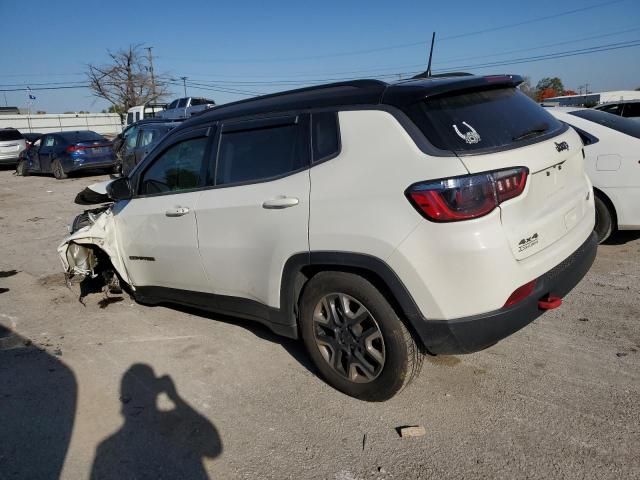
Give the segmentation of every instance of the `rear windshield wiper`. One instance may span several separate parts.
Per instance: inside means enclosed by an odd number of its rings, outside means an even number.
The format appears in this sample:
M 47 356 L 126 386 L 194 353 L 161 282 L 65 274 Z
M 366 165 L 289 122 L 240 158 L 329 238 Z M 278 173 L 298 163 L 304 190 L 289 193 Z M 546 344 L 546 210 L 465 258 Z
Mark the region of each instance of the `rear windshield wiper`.
M 549 127 L 548 124 L 545 123 L 532 128 L 512 138 L 512 141 L 516 141 L 521 140 L 541 134 L 547 131 Z

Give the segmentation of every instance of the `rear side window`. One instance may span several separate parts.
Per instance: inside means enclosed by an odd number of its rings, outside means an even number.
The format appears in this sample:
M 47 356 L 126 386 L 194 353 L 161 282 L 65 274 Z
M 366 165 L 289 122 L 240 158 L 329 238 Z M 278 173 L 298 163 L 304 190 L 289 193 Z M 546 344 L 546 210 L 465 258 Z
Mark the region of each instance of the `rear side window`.
M 167 109 L 172 109 L 177 108 L 179 100 L 180 99 L 177 99 L 170 103 Z
M 298 170 L 306 166 L 306 157 L 302 144 L 301 127 L 297 122 L 269 127 L 254 129 L 223 132 L 221 136 L 216 171 L 216 184 L 220 185 L 258 181 L 287 174 Z
M 338 154 L 340 149 L 340 140 L 337 113 L 333 112 L 312 113 L 312 140 L 313 162 L 318 162 L 332 157 Z
M 188 98 L 182 98 L 184 99 L 180 99 L 178 104 L 178 108 L 183 108 L 187 106 Z
M 23 136 L 18 130 L 14 129 L 3 129 L 1 130 L 0 131 L 0 141 L 9 141 L 20 140 L 24 138 Z
M 408 114 L 433 145 L 442 150 L 448 150 L 462 153 L 512 147 L 540 136 L 558 132 L 564 128 L 560 122 L 516 88 L 507 88 L 463 93 L 430 98 L 413 105 L 406 110 Z
M 140 193 L 144 195 L 161 193 L 176 192 L 196 188 L 201 185 L 203 167 L 208 137 L 201 137 L 185 140 L 173 145 L 160 155 L 142 175 L 140 183 Z
M 616 115 L 620 115 L 622 110 L 621 105 L 619 104 L 612 104 L 610 105 L 606 105 L 598 108 L 600 111 Z
M 127 112 L 127 124 L 129 124 L 133 123 L 133 112 L 129 112 L 128 114 Z
M 608 113 L 599 110 L 587 109 L 570 112 L 569 114 L 594 122 L 617 131 L 631 136 L 636 138 L 640 138 L 640 122 Z
M 147 146 L 153 142 L 156 132 L 156 131 L 151 129 L 149 130 L 142 130 L 141 135 L 139 147 Z
M 626 117 L 633 118 L 640 117 L 640 102 L 636 102 L 638 103 L 628 103 L 624 105 L 623 112 L 623 116 Z

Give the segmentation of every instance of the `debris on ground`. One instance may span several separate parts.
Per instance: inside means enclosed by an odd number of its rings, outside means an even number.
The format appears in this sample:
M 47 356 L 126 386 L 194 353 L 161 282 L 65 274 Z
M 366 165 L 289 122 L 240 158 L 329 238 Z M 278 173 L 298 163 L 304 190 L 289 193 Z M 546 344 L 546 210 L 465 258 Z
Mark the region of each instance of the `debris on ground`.
M 426 430 L 424 426 L 404 426 L 402 427 L 397 427 L 396 429 L 401 438 L 410 437 L 417 437 L 426 435 Z

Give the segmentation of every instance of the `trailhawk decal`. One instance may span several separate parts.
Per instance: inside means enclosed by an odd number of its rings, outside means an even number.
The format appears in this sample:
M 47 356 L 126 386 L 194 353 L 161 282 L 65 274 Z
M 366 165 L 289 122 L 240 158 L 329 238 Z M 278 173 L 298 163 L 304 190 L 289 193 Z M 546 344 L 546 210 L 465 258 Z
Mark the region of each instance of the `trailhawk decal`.
M 534 233 L 531 237 L 521 239 L 519 243 L 518 244 L 518 251 L 521 252 L 525 250 L 538 244 L 538 240 L 539 236 L 538 233 Z
M 554 142 L 555 144 L 556 149 L 558 152 L 567 151 L 569 150 L 569 146 L 567 142 L 565 141 L 561 141 L 563 142 Z

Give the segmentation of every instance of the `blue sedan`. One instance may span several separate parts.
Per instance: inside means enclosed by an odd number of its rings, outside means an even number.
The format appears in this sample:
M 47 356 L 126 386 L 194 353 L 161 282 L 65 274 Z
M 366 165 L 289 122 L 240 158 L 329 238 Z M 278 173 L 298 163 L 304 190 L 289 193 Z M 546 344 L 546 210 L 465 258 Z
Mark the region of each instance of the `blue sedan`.
M 50 133 L 44 135 L 27 150 L 23 154 L 17 166 L 17 174 L 25 176 L 31 173 L 52 173 L 56 179 L 66 179 L 69 173 L 90 169 L 112 169 L 115 165 L 115 158 L 111 142 L 95 132 L 86 130 Z

